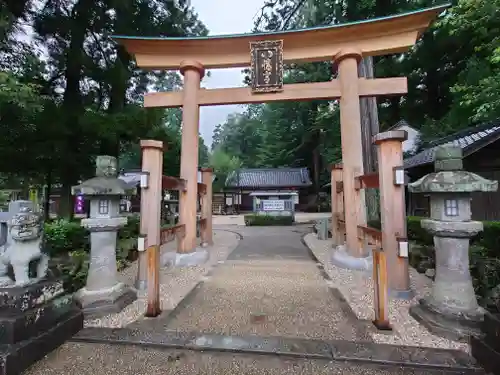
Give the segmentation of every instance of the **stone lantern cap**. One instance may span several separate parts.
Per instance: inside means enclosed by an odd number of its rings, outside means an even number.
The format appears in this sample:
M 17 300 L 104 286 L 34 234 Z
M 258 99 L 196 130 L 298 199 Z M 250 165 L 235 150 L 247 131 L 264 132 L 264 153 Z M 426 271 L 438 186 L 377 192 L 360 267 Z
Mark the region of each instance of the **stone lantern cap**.
M 413 193 L 460 193 L 483 192 L 494 192 L 498 190 L 498 182 L 486 179 L 476 174 L 463 170 L 463 156 L 462 149 L 458 146 L 449 145 L 440 147 L 436 150 L 435 157 L 435 172 L 431 173 L 408 185 L 408 190 Z
M 97 156 L 96 161 L 96 177 L 87 180 L 76 186 L 72 187 L 72 195 L 95 196 L 110 196 L 131 195 L 135 194 L 136 190 L 135 188 L 131 188 L 129 184 L 120 179 L 117 178 L 118 173 L 117 168 L 117 161 L 115 157 L 109 156 Z

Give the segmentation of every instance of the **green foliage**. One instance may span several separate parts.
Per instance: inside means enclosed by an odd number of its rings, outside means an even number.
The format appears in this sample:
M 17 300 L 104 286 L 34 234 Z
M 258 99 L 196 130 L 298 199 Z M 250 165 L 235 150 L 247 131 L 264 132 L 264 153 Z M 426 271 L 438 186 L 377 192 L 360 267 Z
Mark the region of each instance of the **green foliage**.
M 410 241 L 414 241 L 422 245 L 427 246 L 432 246 L 434 242 L 433 241 L 433 236 L 427 231 L 421 227 L 421 217 L 413 217 L 409 216 L 407 219 L 407 236 Z
M 44 243 L 43 247 L 45 252 L 48 253 L 55 262 L 54 266 L 59 275 L 65 278 L 65 288 L 69 291 L 76 291 L 85 285 L 88 270 L 90 245 L 89 236 L 88 231 L 81 226 L 79 221 L 70 221 L 63 219 L 45 223 Z M 120 270 L 126 267 L 134 257 L 132 255 L 136 250 L 137 238 L 140 232 L 139 227 L 140 219 L 139 215 L 129 216 L 126 225 L 119 230 L 116 255 L 117 259 L 117 269 Z
M 128 239 L 130 238 L 137 239 L 140 233 L 140 215 L 129 215 L 131 216 L 127 216 L 127 223 L 124 227 L 119 230 L 118 235 L 118 239 Z
M 244 216 L 244 221 L 247 226 L 286 226 L 293 225 L 293 220 L 294 222 L 293 216 L 283 216 L 265 215 L 249 214 Z
M 480 246 L 490 250 L 490 251 L 495 253 L 495 257 L 496 256 L 500 258 L 500 222 L 496 221 L 486 221 L 488 222 L 483 222 L 484 228 L 482 232 L 478 236 L 476 243 Z
M 52 257 L 53 257 L 73 251 L 78 251 L 82 250 L 87 251 L 89 250 L 89 238 L 88 231 L 80 225 L 79 221 L 69 221 L 65 219 L 62 219 L 51 222 L 45 224 L 44 241 L 44 251 L 48 253 Z
M 226 153 L 219 148 L 216 148 L 211 154 L 209 164 L 213 168 L 215 176 L 217 177 L 213 184 L 213 191 L 217 192 L 222 190 L 225 186 L 225 182 L 229 174 L 234 171 L 241 167 L 241 162 L 239 158 L 235 156 L 231 156 Z
M 93 175 L 93 161 L 98 154 L 123 156 L 124 164 L 133 164 L 136 169 L 139 165 L 138 143 L 140 139 L 150 138 L 163 140 L 168 149 L 165 165 L 169 175 L 179 175 L 180 110 L 146 109 L 142 107 L 142 96 L 148 89 L 171 90 L 181 88 L 182 80 L 178 73 L 161 71 L 147 72 L 137 69 L 132 56 L 110 38 L 112 34 L 153 36 L 164 35 L 175 36 L 204 35 L 208 32 L 186 1 L 147 0 L 103 1 L 84 0 L 39 2 L 22 0 L 14 0 L 0 5 L 0 128 L 3 135 L 0 145 L 0 169 L 11 179 L 27 185 L 62 184 L 62 198 L 59 206 L 61 216 L 71 217 L 70 186 Z M 19 39 L 18 26 L 21 22 L 33 30 L 32 38 Z M 208 158 L 206 146 L 200 145 L 200 158 L 205 165 Z

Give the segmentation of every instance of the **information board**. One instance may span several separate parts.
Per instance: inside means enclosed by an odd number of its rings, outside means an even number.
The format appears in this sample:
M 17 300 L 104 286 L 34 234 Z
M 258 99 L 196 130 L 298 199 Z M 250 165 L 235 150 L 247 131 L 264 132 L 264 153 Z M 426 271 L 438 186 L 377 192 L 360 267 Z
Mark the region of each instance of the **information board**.
M 263 211 L 284 211 L 285 209 L 285 204 L 284 200 L 263 200 L 262 203 L 262 207 Z

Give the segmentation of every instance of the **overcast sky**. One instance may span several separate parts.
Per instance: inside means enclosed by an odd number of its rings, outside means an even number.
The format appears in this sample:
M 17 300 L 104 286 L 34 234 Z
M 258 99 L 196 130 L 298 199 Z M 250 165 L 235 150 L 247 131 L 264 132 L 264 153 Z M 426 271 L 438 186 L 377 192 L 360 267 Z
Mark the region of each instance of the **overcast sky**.
M 191 0 L 191 4 L 195 9 L 198 14 L 199 18 L 207 27 L 211 35 L 231 34 L 246 33 L 250 32 L 253 26 L 253 19 L 255 15 L 264 4 L 264 0 Z M 216 125 L 224 122 L 228 114 L 242 111 L 243 106 L 235 105 L 228 105 L 224 106 L 219 106 L 201 107 L 200 116 L 200 132 L 207 146 L 211 145 L 213 131 Z M 211 77 L 205 77 L 202 83 L 202 87 L 211 88 L 238 87 L 243 85 L 243 77 L 241 73 L 241 68 L 235 69 L 219 69 L 211 70 Z

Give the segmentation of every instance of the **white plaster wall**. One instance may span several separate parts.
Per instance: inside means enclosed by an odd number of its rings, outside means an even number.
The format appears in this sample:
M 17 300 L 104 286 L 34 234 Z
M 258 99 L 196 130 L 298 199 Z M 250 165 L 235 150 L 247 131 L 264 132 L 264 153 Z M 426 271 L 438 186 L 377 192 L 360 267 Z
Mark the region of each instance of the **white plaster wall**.
M 408 139 L 404 142 L 403 143 L 403 152 L 409 152 L 413 150 L 416 146 L 416 142 L 418 141 L 419 131 L 411 127 L 406 125 L 403 125 L 393 130 L 405 130 L 408 134 Z

